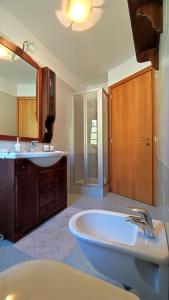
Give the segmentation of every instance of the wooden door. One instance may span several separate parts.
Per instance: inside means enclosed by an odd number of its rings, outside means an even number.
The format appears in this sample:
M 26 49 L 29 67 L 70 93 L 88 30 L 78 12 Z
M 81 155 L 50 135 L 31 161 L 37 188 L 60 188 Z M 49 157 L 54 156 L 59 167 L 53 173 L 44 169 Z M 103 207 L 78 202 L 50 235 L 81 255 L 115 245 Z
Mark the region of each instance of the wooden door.
M 38 123 L 36 119 L 36 98 L 34 97 L 18 97 L 18 136 L 24 137 L 28 137 L 37 138 L 38 136 Z
M 149 204 L 153 204 L 153 70 L 149 68 L 132 76 L 111 87 L 110 88 L 110 105 L 109 109 L 110 113 L 110 188 L 111 192 L 126 196 Z

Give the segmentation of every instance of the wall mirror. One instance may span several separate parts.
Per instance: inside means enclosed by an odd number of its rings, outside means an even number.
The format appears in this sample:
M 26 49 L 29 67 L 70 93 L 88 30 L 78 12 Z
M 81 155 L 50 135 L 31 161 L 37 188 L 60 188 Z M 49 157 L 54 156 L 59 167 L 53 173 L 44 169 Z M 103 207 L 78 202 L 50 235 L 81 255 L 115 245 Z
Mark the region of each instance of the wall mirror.
M 0 140 L 14 140 L 18 136 L 25 140 L 37 139 L 41 141 L 41 79 L 42 69 L 27 53 L 17 46 L 0 36 Z

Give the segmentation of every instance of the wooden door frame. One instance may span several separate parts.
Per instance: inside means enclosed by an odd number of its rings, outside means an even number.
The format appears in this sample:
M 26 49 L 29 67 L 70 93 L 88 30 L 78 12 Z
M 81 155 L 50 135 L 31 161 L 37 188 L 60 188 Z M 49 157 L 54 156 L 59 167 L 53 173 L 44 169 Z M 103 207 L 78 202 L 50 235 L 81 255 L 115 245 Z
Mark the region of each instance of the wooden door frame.
M 111 128 L 112 120 L 111 99 L 111 92 L 112 88 L 114 88 L 127 82 L 147 72 L 151 71 L 152 87 L 152 205 L 155 206 L 156 202 L 156 165 L 155 161 L 156 153 L 156 145 L 155 138 L 156 134 L 155 119 L 155 72 L 154 68 L 151 66 L 141 70 L 109 86 L 108 93 L 108 109 L 109 113 L 108 122 L 108 128 L 109 158 L 109 185 L 110 183 L 109 189 L 111 193 L 112 171 L 111 172 L 112 157 L 112 135 Z

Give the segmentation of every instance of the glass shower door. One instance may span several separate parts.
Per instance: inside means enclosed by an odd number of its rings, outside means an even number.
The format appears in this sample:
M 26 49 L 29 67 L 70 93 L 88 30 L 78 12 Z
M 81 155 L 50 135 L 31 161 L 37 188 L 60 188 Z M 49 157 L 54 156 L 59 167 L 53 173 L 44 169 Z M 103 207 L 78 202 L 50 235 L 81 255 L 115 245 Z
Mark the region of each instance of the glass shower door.
M 87 120 L 86 129 L 86 183 L 89 184 L 98 184 L 98 111 L 97 106 L 98 108 L 97 101 L 97 92 L 95 91 L 96 92 L 87 93 L 86 96 L 86 122 Z
M 77 186 L 79 191 L 84 190 L 90 189 L 92 195 L 99 193 L 103 195 L 103 189 L 108 183 L 108 99 L 107 95 L 102 88 L 98 88 L 80 93 L 74 94 L 73 98 L 74 116 L 74 138 L 73 143 L 74 147 L 73 152 L 73 174 L 72 172 L 73 183 Z
M 74 159 L 74 180 L 76 184 L 85 184 L 85 176 L 84 157 L 84 101 L 82 93 L 74 96 L 74 154 L 75 152 Z

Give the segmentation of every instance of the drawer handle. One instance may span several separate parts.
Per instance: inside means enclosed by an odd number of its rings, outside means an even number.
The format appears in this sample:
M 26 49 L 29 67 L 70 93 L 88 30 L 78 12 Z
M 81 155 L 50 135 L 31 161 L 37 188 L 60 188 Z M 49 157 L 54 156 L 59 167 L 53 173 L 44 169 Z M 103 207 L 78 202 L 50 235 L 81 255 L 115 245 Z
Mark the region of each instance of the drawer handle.
M 21 168 L 22 168 L 23 171 L 25 168 L 25 166 L 23 164 Z
M 50 183 L 48 186 L 48 189 L 52 188 L 51 187 Z

